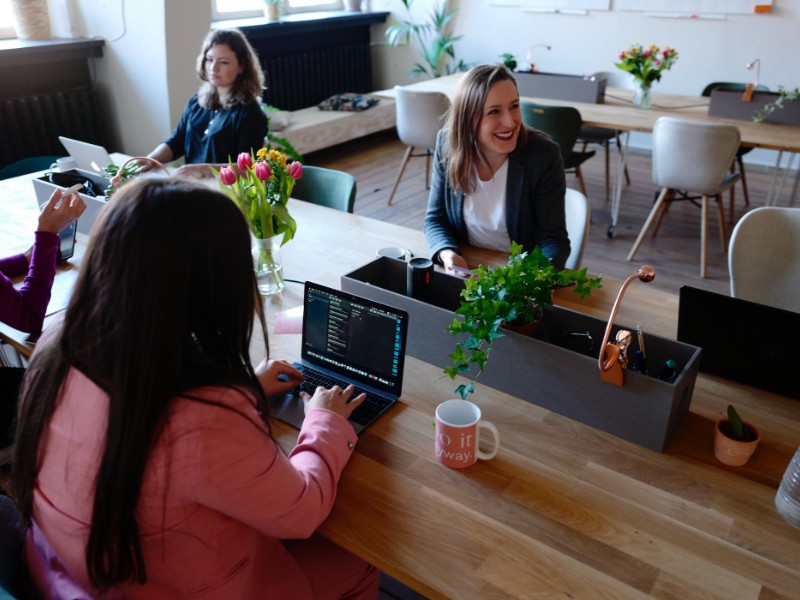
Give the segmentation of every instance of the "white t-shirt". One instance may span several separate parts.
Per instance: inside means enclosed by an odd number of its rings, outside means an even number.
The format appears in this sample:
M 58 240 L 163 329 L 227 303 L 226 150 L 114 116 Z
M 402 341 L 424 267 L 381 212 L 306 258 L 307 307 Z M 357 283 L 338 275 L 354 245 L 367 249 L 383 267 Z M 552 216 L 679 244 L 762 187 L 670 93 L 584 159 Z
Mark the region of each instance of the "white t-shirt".
M 506 224 L 506 203 L 505 199 L 508 170 L 508 161 L 506 160 L 489 181 L 482 181 L 476 176 L 476 188 L 474 194 L 464 196 L 463 215 L 470 245 L 505 252 L 510 248 L 511 243 Z

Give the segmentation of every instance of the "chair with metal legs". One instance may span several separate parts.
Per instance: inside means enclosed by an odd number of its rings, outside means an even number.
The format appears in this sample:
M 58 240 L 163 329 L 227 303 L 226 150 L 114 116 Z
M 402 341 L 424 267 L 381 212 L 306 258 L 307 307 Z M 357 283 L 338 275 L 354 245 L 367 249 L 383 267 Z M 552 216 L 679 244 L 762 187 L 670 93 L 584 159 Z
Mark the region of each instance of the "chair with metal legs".
M 700 193 L 701 203 L 701 277 L 706 277 L 708 201 L 712 197 L 717 199 L 720 237 L 723 252 L 726 252 L 724 211 L 720 195 L 738 181 L 740 175 L 728 173 L 740 142 L 740 133 L 736 126 L 723 124 L 692 121 L 669 117 L 661 117 L 656 121 L 653 132 L 652 173 L 654 182 L 661 187 L 661 191 L 642 228 L 627 258 L 628 262 L 633 259 L 645 236 L 657 218 L 661 220 L 670 202 L 674 201 L 676 192 L 684 190 Z

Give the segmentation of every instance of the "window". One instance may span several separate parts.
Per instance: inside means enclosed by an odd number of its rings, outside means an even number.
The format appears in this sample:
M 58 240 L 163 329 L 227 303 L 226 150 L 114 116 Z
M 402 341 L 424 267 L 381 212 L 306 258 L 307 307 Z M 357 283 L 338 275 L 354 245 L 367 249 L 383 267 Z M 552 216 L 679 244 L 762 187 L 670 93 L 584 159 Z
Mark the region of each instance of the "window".
M 14 27 L 14 21 L 11 7 L 10 0 L 0 0 L 0 39 L 11 38 L 17 37 Z
M 219 20 L 264 16 L 264 0 L 212 0 L 212 19 Z M 317 11 L 330 10 L 343 10 L 343 0 L 280 0 L 282 14 Z

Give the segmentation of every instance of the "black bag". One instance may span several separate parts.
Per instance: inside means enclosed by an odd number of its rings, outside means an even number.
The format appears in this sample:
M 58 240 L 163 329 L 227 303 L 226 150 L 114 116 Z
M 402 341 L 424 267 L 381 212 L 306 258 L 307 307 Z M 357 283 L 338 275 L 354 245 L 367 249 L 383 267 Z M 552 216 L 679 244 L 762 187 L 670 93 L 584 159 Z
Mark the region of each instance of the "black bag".
M 97 192 L 95 189 L 95 183 L 89 178 L 72 171 L 61 172 L 57 171 L 51 171 L 46 173 L 49 182 L 61 188 L 68 188 L 76 184 L 83 184 L 83 188 L 78 192 L 91 197 L 97 197 Z

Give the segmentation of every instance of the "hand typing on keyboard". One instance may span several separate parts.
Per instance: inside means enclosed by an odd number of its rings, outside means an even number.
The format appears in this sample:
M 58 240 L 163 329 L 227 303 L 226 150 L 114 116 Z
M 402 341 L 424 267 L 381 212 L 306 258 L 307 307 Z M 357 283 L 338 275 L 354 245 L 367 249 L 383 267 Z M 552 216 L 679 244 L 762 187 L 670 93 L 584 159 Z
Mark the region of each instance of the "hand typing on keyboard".
M 332 411 L 348 419 L 353 411 L 363 403 L 367 395 L 362 393 L 352 398 L 351 397 L 355 391 L 355 387 L 350 385 L 343 389 L 337 385 L 327 389 L 321 386 L 317 387 L 312 395 L 301 389 L 300 396 L 304 402 L 306 411 L 311 408 L 324 408 Z
M 304 379 L 303 375 L 296 368 L 284 361 L 278 360 L 264 360 L 256 367 L 255 371 L 262 388 L 267 396 L 282 394 L 289 392 L 296 388 Z

